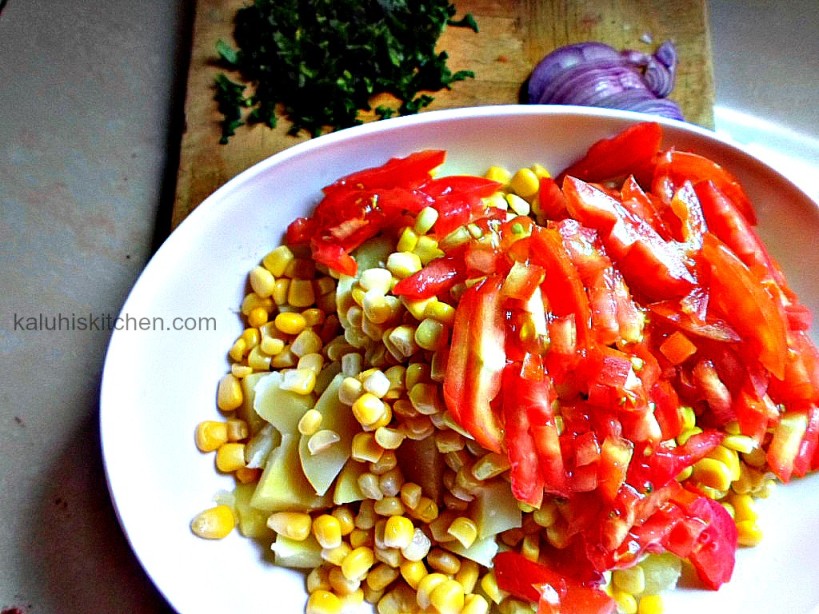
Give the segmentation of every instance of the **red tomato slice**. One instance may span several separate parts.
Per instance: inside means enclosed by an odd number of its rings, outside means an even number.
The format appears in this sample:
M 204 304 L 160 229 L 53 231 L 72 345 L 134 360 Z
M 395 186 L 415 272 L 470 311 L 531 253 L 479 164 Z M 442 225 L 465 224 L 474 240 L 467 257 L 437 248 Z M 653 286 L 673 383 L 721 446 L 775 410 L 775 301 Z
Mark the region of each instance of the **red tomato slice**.
M 660 155 L 656 164 L 652 186 L 652 192 L 666 201 L 670 202 L 677 190 L 687 181 L 695 185 L 702 181 L 712 181 L 715 186 L 732 201 L 740 212 L 751 225 L 756 225 L 757 221 L 753 207 L 746 193 L 737 180 L 725 169 L 714 161 L 697 154 L 673 149 L 669 149 Z
M 608 139 L 602 139 L 591 146 L 583 157 L 572 164 L 558 176 L 557 181 L 561 183 L 564 177 L 571 176 L 585 181 L 600 182 L 630 175 L 644 177 L 651 172 L 654 159 L 658 152 L 662 138 L 662 128 L 657 122 L 643 122 L 632 126 Z
M 429 180 L 429 175 L 432 170 L 443 164 L 447 153 L 442 150 L 425 150 L 413 153 L 403 158 L 392 158 L 382 165 L 353 173 L 343 177 L 324 189 L 325 194 L 330 194 L 339 190 L 354 189 L 362 190 L 397 187 L 415 187 Z
M 788 348 L 786 334 L 786 325 L 782 311 L 750 271 L 728 247 L 709 232 L 704 239 L 702 254 L 711 267 L 710 286 L 712 304 L 716 306 L 720 313 L 753 349 L 759 356 L 759 361 L 777 378 L 784 379 Z
M 699 497 L 685 510 L 689 515 L 703 522 L 705 527 L 699 535 L 688 559 L 693 565 L 700 579 L 706 587 L 715 590 L 731 578 L 735 563 L 735 555 L 737 547 L 737 530 L 736 525 L 726 509 L 718 502 L 707 497 Z
M 423 299 L 436 296 L 448 290 L 459 281 L 461 281 L 464 274 L 464 266 L 459 257 L 444 256 L 433 260 L 417 272 L 397 282 L 393 289 L 393 293 L 397 296 L 405 296 L 410 299 Z
M 446 404 L 453 417 L 488 450 L 501 452 L 503 437 L 502 425 L 491 404 L 501 389 L 501 377 L 505 363 L 504 340 L 505 336 L 504 315 L 500 290 L 502 279 L 498 276 L 491 276 L 481 283 L 467 289 L 461 298 L 456 311 L 443 388 Z
M 618 265 L 630 287 L 655 300 L 683 296 L 689 293 L 696 283 L 696 279 L 687 266 L 681 244 L 665 241 L 649 223 L 637 217 L 627 210 L 616 200 L 595 187 L 568 176 L 563 185 L 570 214 L 582 223 L 595 229 L 599 232 L 608 253 Z

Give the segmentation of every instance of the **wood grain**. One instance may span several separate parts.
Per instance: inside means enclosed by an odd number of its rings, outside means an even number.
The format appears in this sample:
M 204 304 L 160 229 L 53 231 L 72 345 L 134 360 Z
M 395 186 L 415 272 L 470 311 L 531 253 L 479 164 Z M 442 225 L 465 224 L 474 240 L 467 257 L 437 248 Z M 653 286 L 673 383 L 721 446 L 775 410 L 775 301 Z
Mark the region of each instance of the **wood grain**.
M 472 12 L 480 26 L 479 34 L 467 28 L 447 28 L 439 42 L 439 48 L 449 53 L 451 70 L 469 69 L 475 72 L 476 78 L 454 84 L 451 90 L 438 92 L 428 110 L 519 102 L 521 88 L 534 66 L 546 53 L 564 44 L 593 40 L 605 42 L 616 48 L 630 48 L 651 51 L 663 40 L 674 40 L 680 57 L 676 87 L 671 97 L 679 103 L 687 121 L 712 128 L 714 95 L 713 72 L 705 0 L 484 0 L 455 0 L 459 16 Z M 288 123 L 283 120 L 275 131 L 262 126 L 241 127 L 227 145 L 219 145 L 219 115 L 213 97 L 213 80 L 220 70 L 215 64 L 215 45 L 217 40 L 232 41 L 232 23 L 235 12 L 245 4 L 245 0 L 197 0 L 185 106 L 185 130 L 182 136 L 176 194 L 171 223 L 174 228 L 204 199 L 231 178 L 264 158 L 306 139 L 287 135 Z

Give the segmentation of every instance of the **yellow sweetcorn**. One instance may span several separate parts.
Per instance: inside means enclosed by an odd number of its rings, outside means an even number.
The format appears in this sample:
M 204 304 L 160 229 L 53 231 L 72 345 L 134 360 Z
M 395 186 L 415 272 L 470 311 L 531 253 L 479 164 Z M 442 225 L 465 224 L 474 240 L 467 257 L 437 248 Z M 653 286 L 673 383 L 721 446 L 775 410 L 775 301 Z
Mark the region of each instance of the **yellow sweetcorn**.
M 512 173 L 506 168 L 498 166 L 492 166 L 487 169 L 484 175 L 485 178 L 505 185 L 509 183 L 512 178 Z
M 418 235 L 424 235 L 430 231 L 437 220 L 439 215 L 436 209 L 428 206 L 423 208 L 417 215 L 413 229 Z
M 289 247 L 285 245 L 280 245 L 267 254 L 262 261 L 263 266 L 276 277 L 283 276 L 288 266 L 295 256 Z
M 637 599 L 630 593 L 618 590 L 614 590 L 612 593 L 612 597 L 616 603 L 617 611 L 621 614 L 636 614 L 638 609 Z
M 240 407 L 243 401 L 243 395 L 241 383 L 234 375 L 228 373 L 221 378 L 217 390 L 217 406 L 223 411 L 232 411 Z
M 244 443 L 229 442 L 220 446 L 216 452 L 216 466 L 219 471 L 229 473 L 246 466 L 245 457 L 245 449 L 246 447 Z
M 375 562 L 374 551 L 370 548 L 363 545 L 352 550 L 343 560 L 340 567 L 345 578 L 352 580 L 360 580 L 364 578 Z
M 638 595 L 645 590 L 645 577 L 644 570 L 638 565 L 623 569 L 617 569 L 612 572 L 612 582 L 615 587 L 620 590 L 633 595 Z
M 342 611 L 342 602 L 340 598 L 332 592 L 324 589 L 319 589 L 310 594 L 306 608 L 306 614 L 340 614 Z
M 197 427 L 195 433 L 195 440 L 197 448 L 203 452 L 211 452 L 216 450 L 228 440 L 227 427 L 227 423 L 222 421 L 216 421 L 208 420 L 200 423 Z
M 664 610 L 663 601 L 661 595 L 646 595 L 639 599 L 637 614 L 662 614 Z
M 731 486 L 733 476 L 731 468 L 721 461 L 707 457 L 696 462 L 693 466 L 693 472 L 690 479 L 715 490 L 720 492 L 727 491 Z
M 429 596 L 430 605 L 440 614 L 458 614 L 462 611 L 465 601 L 465 596 L 463 588 L 456 580 L 448 579 L 434 587 Z
M 203 511 L 194 518 L 191 523 L 191 529 L 194 534 L 202 538 L 209 539 L 221 539 L 227 536 L 234 529 L 236 522 L 235 516 L 231 508 L 225 504 L 221 504 Z
M 274 323 L 277 329 L 284 333 L 291 335 L 297 335 L 305 329 L 307 324 L 304 315 L 298 312 L 282 312 L 277 314 L 274 320 Z
M 311 529 L 314 536 L 321 547 L 329 549 L 335 548 L 341 545 L 342 541 L 342 529 L 340 521 L 335 516 L 328 514 L 322 514 L 313 519 Z
M 422 608 L 427 608 L 431 606 L 431 594 L 438 586 L 449 580 L 445 574 L 438 572 L 434 572 L 426 575 L 420 580 L 416 589 L 416 598 L 418 606 Z
M 268 527 L 277 533 L 295 541 L 303 541 L 309 537 L 312 529 L 312 520 L 309 514 L 301 512 L 276 512 L 269 516 L 267 522 Z
M 756 520 L 741 520 L 736 522 L 738 544 L 742 546 L 751 547 L 758 545 L 761 542 L 763 535 L 762 531 Z
M 539 179 L 535 173 L 529 168 L 520 168 L 514 174 L 509 182 L 509 186 L 512 191 L 519 196 L 527 199 L 536 195 L 539 189 Z

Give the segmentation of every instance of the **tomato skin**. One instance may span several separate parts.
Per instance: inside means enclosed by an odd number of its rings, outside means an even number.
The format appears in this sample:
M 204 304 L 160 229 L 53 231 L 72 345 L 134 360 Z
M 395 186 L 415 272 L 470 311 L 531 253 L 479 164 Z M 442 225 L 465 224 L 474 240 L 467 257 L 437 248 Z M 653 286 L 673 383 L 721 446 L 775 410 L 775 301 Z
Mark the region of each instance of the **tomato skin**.
M 505 363 L 504 340 L 505 336 L 504 319 L 500 289 L 503 280 L 498 276 L 491 276 L 481 283 L 467 289 L 462 296 L 456 312 L 443 387 L 445 402 L 453 417 L 487 449 L 496 452 L 501 452 L 503 436 L 502 425 L 491 404 L 500 391 L 502 373 Z
M 705 525 L 688 557 L 703 584 L 709 589 L 716 590 L 731 578 L 735 563 L 735 554 L 737 546 L 737 530 L 736 525 L 726 509 L 718 502 L 707 497 L 698 497 L 686 510 L 689 515 L 702 521 Z
M 423 299 L 436 296 L 448 290 L 454 285 L 461 280 L 464 274 L 464 268 L 461 258 L 445 256 L 433 260 L 417 272 L 399 281 L 393 288 L 393 293 L 397 296 L 405 296 L 410 299 Z
M 582 223 L 597 230 L 606 248 L 607 252 L 618 265 L 630 287 L 655 300 L 685 296 L 695 287 L 696 278 L 688 268 L 681 244 L 665 241 L 649 223 L 625 209 L 617 200 L 591 185 L 568 176 L 563 185 L 570 214 Z
M 585 181 L 600 182 L 630 175 L 644 177 L 650 174 L 654 159 L 659 150 L 662 139 L 662 128 L 657 122 L 642 122 L 629 127 L 609 139 L 601 139 L 591 146 L 583 157 L 573 163 L 557 177 L 559 183 L 564 177 L 571 176 Z
M 429 179 L 429 173 L 444 162 L 446 155 L 445 150 L 423 150 L 411 154 L 403 158 L 392 158 L 382 165 L 352 173 L 340 179 L 324 189 L 325 194 L 331 194 L 337 191 L 350 189 L 367 190 L 396 187 L 416 187 Z
M 748 341 L 759 355 L 759 361 L 777 378 L 784 379 L 788 350 L 784 317 L 779 307 L 750 271 L 728 247 L 711 233 L 705 235 L 702 253 L 711 270 L 710 285 L 712 303 L 718 308 L 720 313 L 742 337 Z
M 728 171 L 715 162 L 701 155 L 671 148 L 665 151 L 657 159 L 652 182 L 652 192 L 663 198 L 669 203 L 678 189 L 684 182 L 689 181 L 694 185 L 706 181 L 710 181 L 735 204 L 736 208 L 750 225 L 756 225 L 757 221 L 754 209 L 749 198 L 740 184 Z

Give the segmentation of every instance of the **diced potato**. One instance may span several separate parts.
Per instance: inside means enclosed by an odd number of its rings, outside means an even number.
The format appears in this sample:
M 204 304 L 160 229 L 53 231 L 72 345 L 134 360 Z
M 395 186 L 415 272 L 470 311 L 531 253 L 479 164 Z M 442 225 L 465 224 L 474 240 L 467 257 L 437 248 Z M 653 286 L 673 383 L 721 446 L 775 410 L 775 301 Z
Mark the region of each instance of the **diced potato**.
M 255 387 L 255 395 L 253 406 L 257 414 L 271 424 L 283 435 L 288 434 L 297 434 L 297 425 L 303 414 L 315 404 L 316 399 L 314 394 L 301 395 L 295 392 L 281 389 L 282 373 L 273 371 L 258 381 Z
M 274 561 L 276 565 L 293 568 L 304 569 L 311 569 L 320 566 L 323 561 L 321 557 L 321 547 L 312 535 L 305 540 L 301 541 L 293 540 L 278 534 L 275 541 L 271 545 L 271 549 L 274 554 Z
M 322 415 L 321 428 L 333 431 L 339 435 L 339 440 L 320 452 L 312 454 L 308 448 L 309 436 L 300 436 L 299 452 L 302 468 L 307 479 L 319 495 L 325 495 L 350 456 L 353 437 L 361 429 L 350 408 L 339 401 L 338 390 L 344 375 L 339 374 L 335 377 L 316 403 L 315 408 Z
M 305 511 L 327 507 L 330 503 L 330 497 L 317 495 L 315 491 L 304 475 L 299 458 L 298 445 L 298 435 L 283 434 L 280 446 L 272 451 L 251 500 L 251 505 L 255 508 L 268 512 L 283 511 Z
M 657 594 L 675 587 L 682 573 L 682 562 L 680 558 L 671 553 L 649 554 L 639 565 L 643 568 L 645 579 L 645 585 L 644 594 L 652 595 Z
M 251 483 L 245 484 L 239 483 L 234 490 L 234 508 L 238 517 L 238 527 L 241 533 L 246 537 L 258 539 L 272 538 L 274 534 L 272 530 L 267 526 L 267 520 L 268 514 L 251 506 L 250 502 L 256 489 L 256 485 Z
M 478 540 L 491 537 L 511 528 L 518 528 L 522 526 L 522 514 L 508 484 L 504 481 L 499 479 L 485 482 L 476 495 L 473 507 L 474 513 L 473 517 L 478 527 Z
M 498 551 L 499 547 L 493 535 L 486 538 L 477 540 L 468 548 L 464 548 L 462 544 L 456 540 L 443 543 L 442 547 L 463 557 L 474 561 L 481 565 L 491 568 L 493 560 Z
M 338 477 L 335 483 L 335 487 L 333 495 L 333 504 L 338 505 L 363 500 L 365 497 L 358 483 L 358 477 L 367 470 L 367 464 L 352 460 L 348 460 Z
M 269 373 L 260 372 L 248 375 L 240 380 L 243 394 L 243 403 L 237 411 L 237 417 L 245 421 L 248 425 L 250 433 L 256 433 L 263 427 L 265 423 L 264 419 L 260 416 L 254 408 L 255 395 L 256 395 L 255 389 L 258 382 L 269 375 Z

